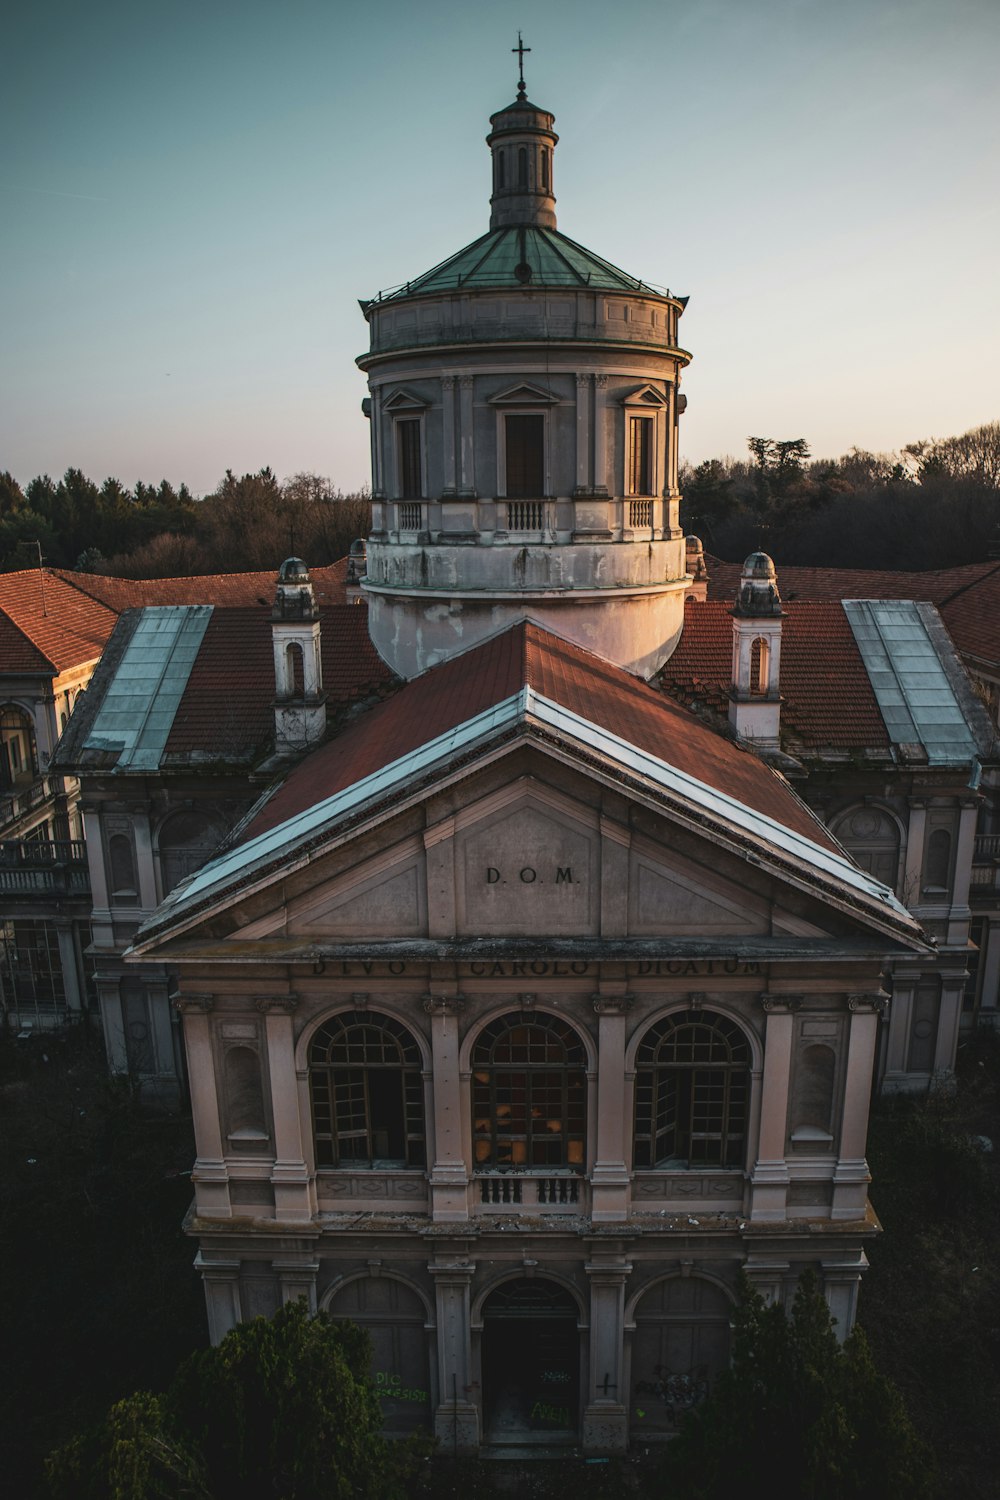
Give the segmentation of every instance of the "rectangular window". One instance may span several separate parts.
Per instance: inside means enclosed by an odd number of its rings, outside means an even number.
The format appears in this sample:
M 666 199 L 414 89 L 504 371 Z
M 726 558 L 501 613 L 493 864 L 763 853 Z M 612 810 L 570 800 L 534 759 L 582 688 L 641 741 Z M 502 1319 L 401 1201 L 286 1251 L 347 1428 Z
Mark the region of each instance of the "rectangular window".
M 423 491 L 420 434 L 420 419 L 401 419 L 396 422 L 398 453 L 400 498 L 407 499 L 422 499 Z
M 653 495 L 653 441 L 654 421 L 653 417 L 629 417 L 629 493 L 633 495 Z
M 544 493 L 544 418 L 540 415 L 506 415 L 505 424 L 506 496 L 512 498 L 541 498 Z

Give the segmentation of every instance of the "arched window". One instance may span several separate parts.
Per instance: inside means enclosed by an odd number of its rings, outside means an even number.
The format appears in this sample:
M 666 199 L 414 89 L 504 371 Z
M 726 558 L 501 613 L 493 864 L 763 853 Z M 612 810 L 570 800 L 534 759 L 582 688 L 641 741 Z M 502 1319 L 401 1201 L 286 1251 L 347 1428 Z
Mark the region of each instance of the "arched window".
M 214 852 L 223 836 L 223 829 L 210 817 L 197 810 L 183 810 L 170 815 L 160 827 L 157 842 L 160 864 L 163 893 L 164 897 L 184 878 L 202 866 Z
M 304 695 L 304 662 L 302 645 L 297 642 L 289 642 L 285 649 L 286 668 L 284 690 L 289 696 L 298 699 Z
M 108 861 L 110 869 L 111 902 L 120 906 L 133 906 L 138 904 L 139 896 L 132 840 L 130 835 L 123 833 L 110 834 L 108 841 Z
M 33 779 L 38 773 L 37 759 L 33 721 L 25 711 L 13 704 L 9 704 L 0 709 L 0 789 L 5 790 Z
M 747 1040 L 736 1024 L 721 1016 L 681 1014 L 664 1018 L 644 1035 L 636 1058 L 635 1167 L 670 1169 L 742 1167 L 744 1158 L 748 1100 L 750 1051 Z
M 415 1039 L 400 1023 L 384 1015 L 354 1012 L 332 1018 L 315 1034 L 308 1053 L 317 1167 L 360 1168 L 419 1167 L 425 1163 L 423 1089 L 420 1054 Z
M 899 876 L 899 862 L 900 844 L 898 826 L 893 818 L 876 807 L 867 806 L 853 809 L 833 824 L 833 831 L 860 867 L 888 886 L 895 887 Z
M 750 692 L 756 695 L 765 695 L 768 688 L 769 666 L 769 644 L 764 638 L 757 637 L 752 643 L 751 650 L 750 683 Z
M 523 146 L 518 149 L 518 188 L 527 188 L 528 184 L 528 152 L 526 147 Z
M 585 1052 L 580 1038 L 569 1025 L 552 1016 L 507 1015 L 488 1025 L 478 1039 L 472 1053 L 474 1142 L 475 1165 L 481 1169 L 520 1167 L 551 1169 L 565 1166 L 582 1172 L 585 1160 Z
M 926 857 L 924 887 L 925 891 L 935 890 L 946 891 L 949 885 L 951 853 L 951 836 L 948 830 L 939 828 L 933 831 L 928 838 Z

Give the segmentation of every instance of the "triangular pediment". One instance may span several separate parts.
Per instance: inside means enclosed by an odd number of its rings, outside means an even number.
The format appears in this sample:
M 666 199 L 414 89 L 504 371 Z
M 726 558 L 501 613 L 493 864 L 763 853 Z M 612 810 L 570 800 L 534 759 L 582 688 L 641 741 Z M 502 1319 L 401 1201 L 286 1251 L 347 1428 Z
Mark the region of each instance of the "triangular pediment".
M 428 402 L 401 388 L 383 400 L 383 411 L 399 414 L 410 411 L 417 415 L 427 409 Z
M 645 384 L 632 390 L 624 397 L 623 404 L 630 406 L 644 406 L 652 408 L 665 408 L 667 404 L 666 399 L 663 394 L 650 384 Z
M 520 382 L 488 397 L 489 404 L 496 406 L 529 405 L 533 406 L 558 404 L 560 398 L 557 394 L 538 385 L 526 382 Z

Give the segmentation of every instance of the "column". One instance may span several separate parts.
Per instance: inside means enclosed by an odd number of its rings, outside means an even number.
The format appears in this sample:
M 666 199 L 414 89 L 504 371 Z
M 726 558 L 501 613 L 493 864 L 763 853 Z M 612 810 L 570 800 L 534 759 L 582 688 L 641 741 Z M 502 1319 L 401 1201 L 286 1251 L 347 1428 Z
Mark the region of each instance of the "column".
M 893 975 L 893 991 L 891 1001 L 887 1001 L 886 1008 L 888 1016 L 888 1034 L 883 1084 L 891 1092 L 902 1083 L 906 1076 L 914 996 L 917 980 L 915 974 L 896 971 Z
M 954 861 L 954 874 L 951 909 L 949 915 L 947 942 L 957 944 L 966 942 L 968 938 L 968 925 L 971 918 L 969 895 L 976 829 L 978 818 L 978 800 L 969 798 L 962 802 Z
M 473 376 L 464 375 L 459 378 L 459 447 L 460 465 L 459 494 L 471 497 L 475 495 L 473 388 Z
M 455 406 L 455 375 L 445 374 L 441 376 L 442 398 L 443 470 L 443 496 L 453 496 L 456 492 Z
M 823 1292 L 834 1321 L 836 1337 L 841 1344 L 852 1330 L 855 1322 L 861 1277 L 868 1265 L 868 1260 L 861 1249 L 825 1258 L 821 1261 Z
M 55 923 L 64 993 L 66 1005 L 70 1011 L 79 1012 L 83 1007 L 83 1001 L 81 976 L 77 960 L 77 947 L 74 936 L 73 923 L 67 919 L 57 919 Z
M 468 1220 L 468 1175 L 462 1119 L 461 1081 L 459 1068 L 460 1018 L 466 1003 L 463 996 L 454 992 L 429 994 L 423 997 L 423 1008 L 431 1019 L 434 1115 L 434 1159 L 429 1178 L 431 1218 L 436 1222 L 457 1222 Z
M 278 1277 L 281 1293 L 282 1306 L 299 1299 L 305 1300 L 310 1314 L 314 1315 L 317 1311 L 316 1278 L 319 1268 L 319 1262 L 310 1258 L 304 1259 L 274 1260 L 271 1265 Z
M 993 1022 L 1000 999 L 1000 919 L 995 915 L 988 915 L 984 923 L 980 959 L 979 993 L 977 1003 L 977 1015 L 985 1022 Z
M 766 1016 L 764 1061 L 761 1088 L 760 1124 L 757 1159 L 751 1175 L 751 1219 L 755 1221 L 781 1221 L 787 1217 L 787 1190 L 789 1178 L 785 1151 L 794 1015 L 800 1004 L 798 997 L 764 994 L 759 999 Z
M 372 412 L 371 419 L 373 426 L 373 498 L 384 499 L 386 494 L 383 455 L 384 437 L 383 432 L 382 395 L 381 386 L 371 386 L 372 396 Z
M 204 1218 L 232 1218 L 227 1167 L 224 1158 L 216 1075 L 213 1055 L 210 1016 L 214 1003 L 213 995 L 186 994 L 177 997 L 173 1003 L 182 1016 L 197 1157 L 192 1172 L 197 1216 Z
M 912 908 L 921 903 L 922 870 L 926 820 L 926 803 L 917 799 L 910 799 L 903 883 L 901 898 L 905 904 Z
M 304 1156 L 294 1056 L 293 1014 L 299 1000 L 293 995 L 257 996 L 254 1006 L 265 1018 L 269 1082 L 273 1123 L 275 1159 L 270 1179 L 274 1190 L 275 1216 L 278 1221 L 311 1221 L 316 1208 L 314 1188 Z
M 590 1285 L 590 1337 L 588 1395 L 582 1426 L 582 1444 L 585 1452 L 592 1454 L 623 1453 L 628 1447 L 628 1429 L 623 1352 L 625 1284 L 633 1266 L 624 1259 L 622 1244 L 595 1245 L 592 1241 L 593 1259 L 584 1265 Z
M 204 1287 L 211 1345 L 217 1345 L 242 1319 L 239 1281 L 240 1261 L 206 1259 L 200 1250 L 195 1259 L 195 1268 L 201 1272 Z
M 157 889 L 150 823 L 148 813 L 143 809 L 132 809 L 131 814 L 134 837 L 136 872 L 138 882 L 140 907 L 148 911 L 157 907 L 160 898 Z
M 592 996 L 592 1002 L 598 1018 L 597 1131 L 591 1180 L 591 1216 L 594 1223 L 624 1221 L 628 1216 L 630 1177 L 625 1155 L 628 1142 L 625 1125 L 625 1043 L 626 1017 L 634 1002 L 632 995 L 602 993 Z
M 941 992 L 933 1068 L 938 1079 L 951 1075 L 954 1071 L 965 990 L 966 975 L 964 968 L 959 972 L 941 972 Z
M 834 1175 L 832 1219 L 862 1219 L 866 1213 L 869 1175 L 865 1154 L 878 1021 L 886 1006 L 887 997 L 881 991 L 848 996 L 850 1023 L 840 1136 L 840 1151 Z
M 606 375 L 597 374 L 594 378 L 594 473 L 593 486 L 595 494 L 604 496 L 615 493 L 615 485 L 608 485 L 607 436 L 607 413 L 606 398 L 608 379 Z
M 590 401 L 591 377 L 586 374 L 576 374 L 576 493 L 582 495 L 592 492 L 590 440 Z
M 435 1284 L 439 1389 L 439 1402 L 435 1414 L 435 1433 L 441 1453 L 451 1456 L 476 1455 L 480 1441 L 479 1408 L 472 1399 L 471 1362 L 471 1307 L 470 1288 L 474 1267 L 461 1253 L 449 1258 L 446 1247 L 442 1246 L 438 1253 L 440 1258 L 430 1263 L 428 1268 Z

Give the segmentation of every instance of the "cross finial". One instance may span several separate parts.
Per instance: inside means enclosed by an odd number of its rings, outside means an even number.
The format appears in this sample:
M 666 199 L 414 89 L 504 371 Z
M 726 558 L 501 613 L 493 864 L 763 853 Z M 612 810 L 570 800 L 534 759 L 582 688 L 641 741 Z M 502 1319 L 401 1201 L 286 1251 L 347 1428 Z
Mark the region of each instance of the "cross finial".
M 518 91 L 520 95 L 525 95 L 525 86 L 523 62 L 524 54 L 530 52 L 532 49 L 523 45 L 521 33 L 519 29 L 518 36 L 518 46 L 510 50 L 519 56 L 519 74 Z

